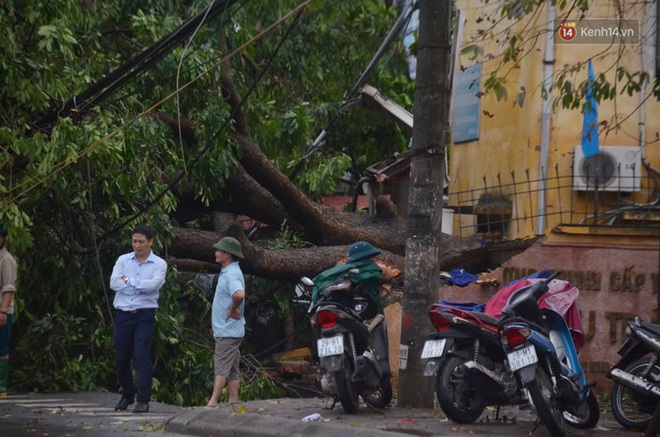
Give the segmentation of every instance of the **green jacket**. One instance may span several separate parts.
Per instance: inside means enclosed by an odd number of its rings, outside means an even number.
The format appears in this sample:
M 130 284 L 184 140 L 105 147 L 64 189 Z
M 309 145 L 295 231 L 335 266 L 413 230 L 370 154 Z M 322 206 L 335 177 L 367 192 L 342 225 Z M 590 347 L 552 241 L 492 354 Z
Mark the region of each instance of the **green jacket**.
M 362 283 L 362 291 L 364 295 L 373 298 L 378 305 L 380 314 L 384 312 L 383 303 L 380 290 L 380 285 L 383 279 L 382 271 L 372 259 L 365 259 L 354 262 L 343 264 L 339 264 L 319 274 L 313 279 L 314 285 L 312 291 L 312 303 L 316 304 L 321 290 L 334 281 L 341 275 L 352 269 L 358 269 L 359 273 L 353 273 L 349 274 L 349 278 L 353 284 L 358 284 Z

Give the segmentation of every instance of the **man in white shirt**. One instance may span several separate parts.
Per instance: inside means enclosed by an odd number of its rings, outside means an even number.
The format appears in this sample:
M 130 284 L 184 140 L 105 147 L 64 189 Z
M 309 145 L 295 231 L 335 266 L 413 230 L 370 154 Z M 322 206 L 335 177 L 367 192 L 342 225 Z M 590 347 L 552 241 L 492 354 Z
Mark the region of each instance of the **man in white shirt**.
M 152 252 L 155 232 L 150 226 L 138 225 L 133 231 L 131 237 L 133 252 L 122 255 L 116 261 L 110 280 L 110 287 L 116 292 L 113 304 L 116 310 L 114 338 L 118 379 L 122 389 L 122 397 L 115 407 L 117 411 L 126 410 L 134 401 L 137 395 L 137 403 L 134 409 L 134 413 L 144 413 L 149 411 L 153 370 L 151 354 L 155 323 L 155 314 L 158 307 L 159 292 L 164 283 L 167 270 L 167 263 Z M 136 383 L 134 387 L 131 367 L 131 363 L 134 358 L 135 362 Z

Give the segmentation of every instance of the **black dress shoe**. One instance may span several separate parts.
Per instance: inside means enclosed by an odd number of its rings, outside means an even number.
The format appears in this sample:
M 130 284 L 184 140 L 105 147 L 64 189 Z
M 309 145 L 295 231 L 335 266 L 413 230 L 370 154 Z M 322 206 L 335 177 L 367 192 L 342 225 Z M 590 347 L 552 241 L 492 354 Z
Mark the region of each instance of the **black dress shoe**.
M 145 413 L 149 412 L 149 403 L 147 402 L 137 402 L 137 403 L 133 411 L 135 412 L 133 413 Z
M 123 411 L 127 409 L 129 405 L 133 404 L 134 402 L 133 398 L 122 397 L 115 407 L 115 411 Z

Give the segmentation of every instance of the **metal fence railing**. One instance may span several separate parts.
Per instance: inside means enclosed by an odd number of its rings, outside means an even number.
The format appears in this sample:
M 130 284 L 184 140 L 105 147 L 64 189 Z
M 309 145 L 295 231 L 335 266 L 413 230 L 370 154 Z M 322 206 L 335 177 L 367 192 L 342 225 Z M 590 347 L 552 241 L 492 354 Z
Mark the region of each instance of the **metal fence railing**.
M 560 171 L 556 166 L 545 179 L 532 179 L 527 171 L 521 178 L 512 172 L 508 175 L 498 175 L 490 179 L 483 176 L 483 187 L 457 192 L 449 192 L 446 208 L 454 210 L 453 235 L 468 236 L 481 233 L 512 239 L 532 235 L 545 235 L 560 224 L 599 226 L 613 226 L 660 227 L 660 177 L 651 172 L 644 176 L 622 176 L 600 183 L 599 178 L 587 177 L 579 181 L 570 176 L 573 172 Z M 635 178 L 631 182 L 625 178 Z M 544 207 L 538 208 L 540 202 Z

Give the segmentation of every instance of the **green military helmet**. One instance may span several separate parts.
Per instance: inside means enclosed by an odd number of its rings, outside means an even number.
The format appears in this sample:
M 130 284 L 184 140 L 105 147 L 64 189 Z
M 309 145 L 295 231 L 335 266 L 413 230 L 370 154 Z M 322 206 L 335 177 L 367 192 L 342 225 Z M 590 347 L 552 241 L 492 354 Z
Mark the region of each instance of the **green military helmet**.
M 236 239 L 232 237 L 224 237 L 219 241 L 213 245 L 214 248 L 231 254 L 239 258 L 244 258 L 240 242 Z
M 373 257 L 381 253 L 381 251 L 375 248 L 368 242 L 361 241 L 353 244 L 349 247 L 348 252 L 348 257 L 347 262 L 349 263 L 364 259 Z

